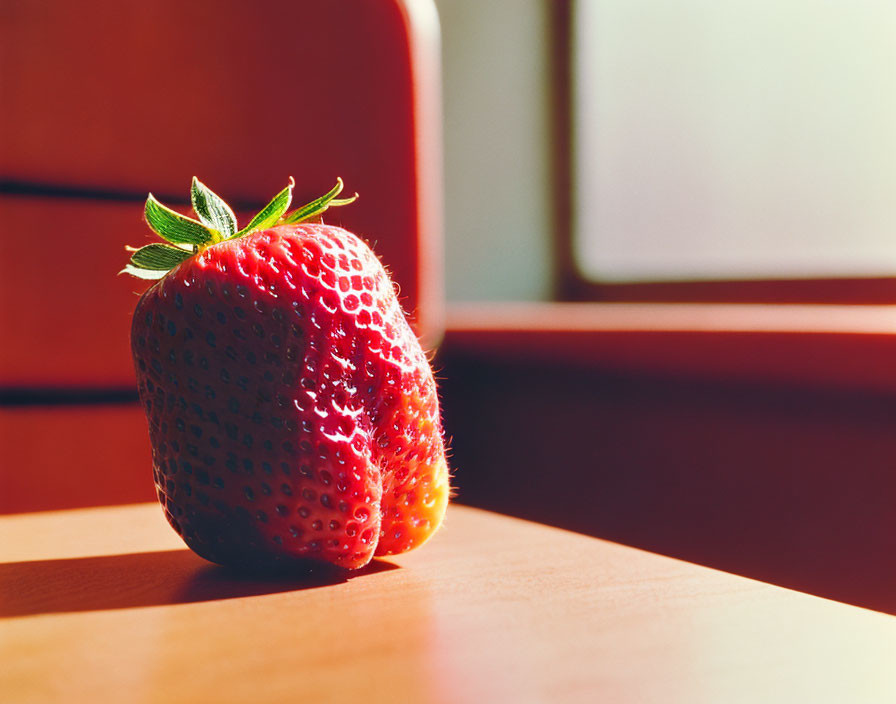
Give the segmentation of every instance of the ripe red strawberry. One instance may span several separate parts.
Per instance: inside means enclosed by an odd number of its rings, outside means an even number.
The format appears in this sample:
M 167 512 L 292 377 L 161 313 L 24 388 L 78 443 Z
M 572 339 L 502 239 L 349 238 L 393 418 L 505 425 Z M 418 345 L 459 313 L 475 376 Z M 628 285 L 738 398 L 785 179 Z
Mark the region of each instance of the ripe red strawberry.
M 160 279 L 138 300 L 131 337 L 140 398 L 148 417 L 157 491 L 168 521 L 196 553 L 217 563 L 241 566 L 270 566 L 307 558 L 358 569 L 374 556 L 404 552 L 422 544 L 439 528 L 448 502 L 449 484 L 436 391 L 430 366 L 400 308 L 387 273 L 365 242 L 342 228 L 304 221 L 355 198 L 337 200 L 342 181 L 327 195 L 287 215 L 293 181 L 241 231 L 229 206 L 195 178 L 190 195 L 198 222 L 164 207 L 150 193 L 144 214 L 150 227 L 171 244 L 153 243 L 135 251 L 125 271 L 138 277 Z

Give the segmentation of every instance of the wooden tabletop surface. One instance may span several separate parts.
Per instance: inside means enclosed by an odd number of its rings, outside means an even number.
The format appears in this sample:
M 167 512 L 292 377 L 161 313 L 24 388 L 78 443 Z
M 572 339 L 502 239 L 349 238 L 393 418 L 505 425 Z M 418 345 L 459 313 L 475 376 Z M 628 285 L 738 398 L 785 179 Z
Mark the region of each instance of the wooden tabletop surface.
M 378 563 L 346 580 L 335 577 L 260 579 L 233 575 L 192 555 L 164 521 L 158 505 L 143 505 L 15 515 L 0 518 L 0 701 L 7 702 L 348 702 L 477 702 L 896 702 L 896 618 L 807 595 L 585 536 L 464 507 L 451 506 L 445 526 L 424 549 Z

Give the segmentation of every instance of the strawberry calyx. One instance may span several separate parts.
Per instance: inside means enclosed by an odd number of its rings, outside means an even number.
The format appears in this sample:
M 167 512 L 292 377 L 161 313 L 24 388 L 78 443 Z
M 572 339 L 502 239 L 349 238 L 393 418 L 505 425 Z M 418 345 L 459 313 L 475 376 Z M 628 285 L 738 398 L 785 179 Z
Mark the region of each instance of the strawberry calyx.
M 191 203 L 197 219 L 183 215 L 162 204 L 150 193 L 145 204 L 144 217 L 147 224 L 166 243 L 152 243 L 139 248 L 125 247 L 132 255 L 122 272 L 143 279 L 160 279 L 176 266 L 207 248 L 226 240 L 236 239 L 276 225 L 300 223 L 320 215 L 330 207 L 350 204 L 359 197 L 357 193 L 348 198 L 337 198 L 344 188 L 342 178 L 337 178 L 337 183 L 328 193 L 288 213 L 295 181 L 291 176 L 288 185 L 254 216 L 244 228 L 239 229 L 235 214 L 228 204 L 194 176 L 191 187 Z

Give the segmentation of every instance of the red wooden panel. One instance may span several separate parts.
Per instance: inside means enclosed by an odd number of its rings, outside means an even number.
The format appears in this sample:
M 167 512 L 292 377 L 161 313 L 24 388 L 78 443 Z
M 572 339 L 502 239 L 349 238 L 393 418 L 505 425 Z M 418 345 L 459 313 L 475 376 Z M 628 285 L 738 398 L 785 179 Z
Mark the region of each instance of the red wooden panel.
M 197 175 L 227 199 L 261 203 L 284 186 L 289 175 L 296 177 L 296 200 L 309 199 L 323 193 L 342 175 L 349 190 L 361 193 L 359 202 L 328 217 L 373 241 L 400 284 L 407 309 L 418 309 L 418 329 L 429 341 L 438 337 L 440 289 L 439 84 L 437 21 L 431 0 L 308 0 L 253 3 L 181 2 L 122 3 L 107 0 L 75 4 L 58 0 L 41 3 L 16 3 L 5 9 L 0 24 L 0 48 L 4 68 L 3 109 L 0 113 L 0 178 L 7 182 L 96 189 L 139 195 L 149 191 L 186 197 L 191 176 Z M 15 292 L 4 283 L 0 292 L 5 297 Z
M 0 386 L 26 388 L 79 387 L 134 387 L 134 376 L 129 346 L 130 319 L 139 295 L 149 284 L 129 276 L 117 276 L 128 256 L 124 244 L 143 245 L 151 235 L 142 221 L 139 204 L 22 197 L 0 197 L 0 220 L 3 224 L 3 234 L 0 238 L 0 329 L 4 330 L 0 354 Z
M 142 409 L 136 404 L 118 405 L 0 408 L 0 513 L 6 513 L 149 501 L 155 498 L 147 425 Z
M 896 392 L 896 307 L 817 304 L 789 305 L 706 304 L 524 303 L 520 304 L 454 305 L 449 311 L 445 346 L 454 352 L 484 360 L 525 361 L 572 368 L 717 380 L 736 380 L 778 385 Z
M 0 241 L 0 328 L 3 332 L 0 347 L 0 388 L 134 387 L 134 377 L 129 346 L 130 320 L 138 295 L 152 283 L 117 274 L 127 260 L 126 243 L 138 247 L 155 239 L 141 218 L 142 206 L 138 203 L 42 197 L 0 196 L 0 221 L 4 229 Z M 240 222 L 247 222 L 251 215 L 237 212 Z
M 128 340 L 131 318 L 139 294 L 152 283 L 117 274 L 129 257 L 124 245 L 142 246 L 155 238 L 142 221 L 142 206 L 138 203 L 40 197 L 0 196 L 0 221 L 4 230 L 0 240 L 0 338 L 0 388 L 134 387 L 134 377 Z M 251 215 L 237 212 L 240 222 L 246 223 Z

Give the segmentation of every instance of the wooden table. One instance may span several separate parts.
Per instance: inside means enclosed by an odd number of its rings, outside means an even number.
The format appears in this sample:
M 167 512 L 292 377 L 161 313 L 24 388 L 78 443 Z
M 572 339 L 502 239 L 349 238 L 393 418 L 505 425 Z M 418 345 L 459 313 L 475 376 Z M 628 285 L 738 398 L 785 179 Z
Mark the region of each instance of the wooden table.
M 689 702 L 896 702 L 896 618 L 794 592 L 608 542 L 460 506 L 451 507 L 445 527 L 424 549 L 379 563 L 347 580 L 295 578 L 264 580 L 235 576 L 192 555 L 164 522 L 159 507 L 149 504 L 0 517 L 0 702 L 280 702 Z

